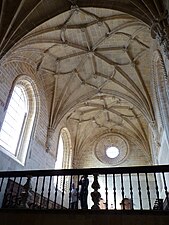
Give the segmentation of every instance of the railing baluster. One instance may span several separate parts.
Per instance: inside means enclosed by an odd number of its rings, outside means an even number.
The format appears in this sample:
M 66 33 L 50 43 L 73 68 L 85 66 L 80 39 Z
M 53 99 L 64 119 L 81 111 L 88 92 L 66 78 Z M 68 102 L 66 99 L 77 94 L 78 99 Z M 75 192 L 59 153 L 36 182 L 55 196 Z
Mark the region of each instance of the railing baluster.
M 105 174 L 105 187 L 106 201 L 106 209 L 108 209 L 108 191 L 107 178 L 107 174 Z
M 65 176 L 64 174 L 63 179 L 62 192 L 62 199 L 61 204 L 61 208 L 63 208 L 64 197 L 65 185 Z
M 117 204 L 116 197 L 116 187 L 115 174 L 113 174 L 113 184 L 114 198 L 114 203 L 115 211 L 117 209 L 117 205 L 115 204 Z
M 164 184 L 164 188 L 166 196 L 167 204 L 169 208 L 169 194 L 167 188 L 165 176 L 164 172 L 162 172 Z
M 139 173 L 137 173 L 138 189 L 139 196 L 140 204 L 140 209 L 143 210 L 142 202 L 142 198 L 141 189 L 140 180 Z
M 125 196 L 124 193 L 124 187 L 123 178 L 123 174 L 121 172 L 121 190 L 122 198 L 123 210 L 125 210 L 124 201 L 123 201 Z
M 34 208 L 35 207 L 36 199 L 37 190 L 39 178 L 39 175 L 36 179 L 36 182 L 34 194 L 33 207 Z
M 10 192 L 11 190 L 9 200 L 9 205 L 10 207 L 12 203 L 13 206 L 13 199 L 14 195 L 13 197 L 13 191 L 16 179 L 16 178 L 15 176 L 12 184 Z
M 158 186 L 157 182 L 156 173 L 154 173 L 155 185 L 157 198 L 158 204 L 159 202 L 159 193 Z
M 8 193 L 7 195 L 8 191 L 8 187 L 10 179 L 10 177 L 6 178 L 8 179 L 7 182 L 7 186 L 6 184 L 4 195 L 3 204 L 5 207 L 9 205 L 7 205 L 8 201 Z
M 4 179 L 4 176 L 1 180 L 0 189 L 0 193 L 1 191 Z
M 54 209 L 56 209 L 56 203 L 58 190 L 58 174 L 57 177 L 55 188 L 55 192 L 54 205 Z
M 21 194 L 21 200 L 20 207 L 23 208 L 29 208 L 30 204 L 29 206 L 31 193 L 32 188 L 31 181 L 31 176 L 29 175 L 28 174 L 27 179 L 24 185 L 23 184 L 23 188 Z
M 78 198 L 79 200 L 80 195 L 79 197 L 79 182 L 80 176 L 78 174 L 77 179 L 77 190 Z M 78 205 L 79 201 L 78 201 L 77 206 L 77 210 L 79 207 L 79 203 Z
M 131 173 L 129 173 L 129 177 L 130 189 L 131 203 L 131 208 L 133 211 L 134 207 L 133 196 L 133 189 L 132 184 Z
M 100 186 L 98 180 L 98 174 L 93 174 L 94 178 L 94 180 L 91 186 L 94 190 L 95 191 L 91 192 L 92 202 L 93 200 L 94 204 L 91 208 L 93 210 L 98 210 L 100 209 L 99 205 L 99 201 L 101 196 L 100 192 L 98 192 L 98 189 L 100 189 Z
M 71 199 L 72 195 L 71 197 L 72 185 L 73 185 L 72 180 L 72 174 L 70 178 L 69 192 L 69 210 L 71 207 Z
M 44 192 L 45 180 L 46 177 L 44 175 L 43 180 L 41 192 L 40 206 L 40 210 L 42 208 L 43 194 Z
M 19 182 L 16 195 L 15 206 L 18 205 L 19 205 L 18 198 L 20 196 L 20 192 L 21 188 L 22 177 L 21 176 Z
M 151 204 L 151 200 L 150 191 L 148 178 L 147 173 L 145 173 L 146 179 L 147 193 L 149 206 L 149 209 L 152 210 Z
M 47 210 L 49 207 L 49 202 L 50 198 L 51 186 L 52 176 L 50 176 L 49 184 L 48 188 L 48 192 L 47 203 Z

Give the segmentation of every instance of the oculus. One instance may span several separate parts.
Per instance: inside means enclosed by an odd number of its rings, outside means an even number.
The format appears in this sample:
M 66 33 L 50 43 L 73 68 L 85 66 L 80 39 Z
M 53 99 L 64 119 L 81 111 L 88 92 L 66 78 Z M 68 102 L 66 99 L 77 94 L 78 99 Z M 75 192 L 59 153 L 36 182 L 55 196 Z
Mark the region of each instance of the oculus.
M 128 142 L 122 135 L 114 133 L 109 133 L 101 136 L 96 140 L 94 148 L 95 155 L 98 160 L 105 164 L 108 164 L 112 166 L 121 164 L 122 163 L 126 160 L 127 156 L 128 156 L 129 150 Z

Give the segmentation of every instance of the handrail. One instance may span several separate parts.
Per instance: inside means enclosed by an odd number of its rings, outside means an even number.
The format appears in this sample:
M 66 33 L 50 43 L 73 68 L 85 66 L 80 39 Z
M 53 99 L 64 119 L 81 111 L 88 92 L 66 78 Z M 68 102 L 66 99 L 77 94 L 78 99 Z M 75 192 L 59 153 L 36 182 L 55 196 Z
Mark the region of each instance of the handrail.
M 103 209 L 107 210 L 111 209 L 118 210 L 116 209 L 145 210 L 169 210 L 169 165 L 156 165 L 152 166 L 119 167 L 109 168 L 94 168 L 72 169 L 67 169 L 53 170 L 49 169 L 43 170 L 6 171 L 0 171 L 0 200 L 2 204 L 2 207 L 12 207 L 38 209 L 63 209 L 61 208 L 74 209 L 87 208 L 90 200 L 90 209 Z M 76 204 L 72 204 L 72 190 L 73 184 L 77 197 Z M 80 204 L 78 202 L 78 198 L 81 199 Z
M 73 169 L 65 169 L 53 170 L 49 169 L 41 170 L 37 170 L 11 171 L 0 171 L 0 177 L 6 177 L 11 176 L 18 177 L 23 176 L 21 177 L 26 177 L 30 175 L 35 176 L 43 176 L 52 175 L 50 176 L 59 175 L 79 175 L 84 174 L 84 175 L 103 174 L 121 174 L 138 173 L 142 173 L 165 172 L 169 172 L 169 165 L 155 165 L 151 166 L 144 166 L 126 167 L 100 168 L 93 168 Z

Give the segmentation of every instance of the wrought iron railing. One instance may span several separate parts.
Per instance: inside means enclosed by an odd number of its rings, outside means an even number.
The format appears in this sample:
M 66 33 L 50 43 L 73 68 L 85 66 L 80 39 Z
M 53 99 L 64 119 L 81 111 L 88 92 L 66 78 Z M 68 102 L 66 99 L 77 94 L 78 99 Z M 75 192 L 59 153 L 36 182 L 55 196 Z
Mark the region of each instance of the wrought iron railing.
M 107 168 L 73 169 L 65 170 L 41 170 L 19 171 L 4 171 L 0 172 L 0 198 L 1 208 L 10 208 L 49 209 L 94 209 L 117 210 L 169 210 L 169 165 L 163 165 L 161 166 L 135 167 Z M 82 176 L 87 177 L 87 184 L 83 179 L 82 186 L 80 180 Z M 83 202 L 87 197 L 87 203 Z M 71 189 L 74 184 L 74 190 Z M 88 185 L 86 186 L 82 188 L 83 185 Z

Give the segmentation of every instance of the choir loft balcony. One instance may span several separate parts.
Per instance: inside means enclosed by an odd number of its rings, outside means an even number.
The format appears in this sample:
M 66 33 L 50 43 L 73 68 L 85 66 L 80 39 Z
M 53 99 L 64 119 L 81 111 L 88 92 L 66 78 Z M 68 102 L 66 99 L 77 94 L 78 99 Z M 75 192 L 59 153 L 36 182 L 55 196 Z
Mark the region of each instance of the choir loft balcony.
M 169 166 L 164 165 L 162 166 L 132 167 L 110 168 L 96 168 L 86 169 L 42 170 L 14 171 L 0 172 L 0 193 L 1 207 L 0 214 L 3 221 L 3 225 L 7 225 L 12 223 L 21 224 L 56 224 L 56 221 L 63 224 L 106 224 L 111 224 L 115 222 L 118 224 L 131 224 L 164 225 L 169 222 Z M 83 203 L 82 195 L 86 193 L 82 193 L 83 185 L 80 181 L 84 176 L 87 180 L 87 193 L 86 201 L 87 207 Z M 73 201 L 73 187 L 76 193 Z

